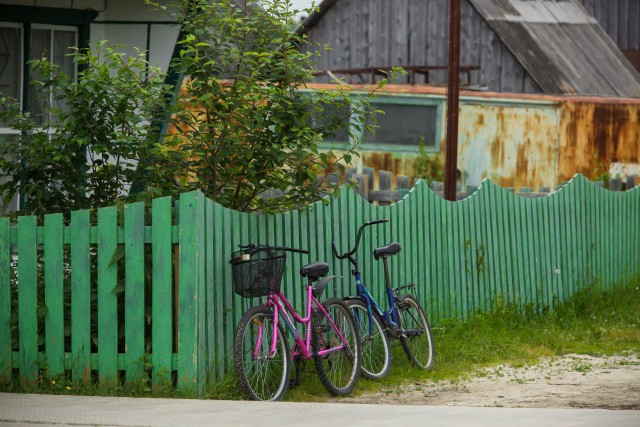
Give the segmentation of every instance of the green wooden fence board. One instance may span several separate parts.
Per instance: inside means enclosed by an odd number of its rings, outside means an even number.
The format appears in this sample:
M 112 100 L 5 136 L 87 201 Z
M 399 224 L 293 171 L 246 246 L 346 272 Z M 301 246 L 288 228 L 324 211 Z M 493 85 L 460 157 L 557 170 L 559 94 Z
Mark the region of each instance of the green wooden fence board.
M 458 204 L 462 209 L 463 230 L 462 237 L 463 251 L 465 255 L 465 268 L 464 273 L 468 305 L 466 312 L 470 315 L 480 308 L 483 296 L 479 287 L 482 279 L 481 273 L 478 269 L 479 253 L 484 244 L 484 241 L 481 234 L 482 208 L 479 203 L 481 201 L 477 197 L 470 197 Z
M 91 346 L 90 333 L 91 301 L 90 249 L 89 229 L 90 225 L 90 211 L 85 210 L 72 212 L 71 217 L 70 233 L 71 239 L 70 243 L 71 265 L 71 352 L 73 356 L 71 369 L 73 380 L 85 382 L 90 380 L 90 362 Z
M 640 198 L 638 198 L 639 193 L 638 188 L 629 191 L 627 216 L 629 223 L 629 230 L 627 243 L 628 247 L 627 262 L 633 265 L 633 269 L 631 272 L 631 280 L 638 278 L 640 278 L 640 267 L 633 261 L 638 259 L 638 247 L 640 240 L 640 235 L 638 232 L 638 222 L 640 219 L 640 215 L 637 214 L 637 208 L 640 207 Z
M 171 380 L 171 359 L 173 352 L 173 258 L 171 237 L 172 217 L 172 201 L 170 197 L 155 199 L 152 203 L 152 284 L 152 370 L 152 383 L 156 386 Z
M 573 226 L 575 255 L 574 264 L 574 275 L 576 283 L 576 286 L 583 287 L 585 286 L 587 282 L 584 275 L 583 254 L 583 241 L 585 237 L 583 227 L 584 222 L 582 209 L 583 207 L 583 190 L 582 181 L 578 175 L 574 179 L 573 191 L 574 189 L 573 208 Z
M 212 234 L 213 228 L 213 215 L 214 203 L 211 199 L 205 198 L 204 201 L 204 242 L 204 271 L 205 269 L 204 289 L 205 305 L 204 303 L 205 315 L 204 319 L 205 325 L 205 339 L 206 359 L 205 363 L 206 379 L 207 384 L 215 382 L 219 375 L 216 363 L 215 330 L 215 296 L 213 287 L 214 275 L 214 252 L 212 245 L 214 238 Z
M 233 323 L 233 302 L 234 296 L 232 274 L 230 267 L 225 265 L 219 269 L 226 271 L 225 272 L 226 281 L 223 290 L 224 299 L 223 320 L 222 325 L 224 329 L 224 345 L 225 351 L 231 354 L 233 346 L 233 339 L 235 332 L 235 323 Z M 224 245 L 228 246 L 232 251 L 238 250 L 237 243 L 233 238 L 233 231 L 234 227 L 231 226 L 232 211 L 225 209 L 221 209 L 222 225 L 223 237 Z
M 493 238 L 495 247 L 494 251 L 495 256 L 494 263 L 495 272 L 494 277 L 495 282 L 494 289 L 495 294 L 493 295 L 492 308 L 494 303 L 504 295 L 508 274 L 506 267 L 507 265 L 507 257 L 505 237 L 504 214 L 500 200 L 500 191 L 496 186 L 488 182 L 485 182 L 486 190 L 490 192 L 491 196 L 489 199 L 493 221 L 492 225 L 494 229 Z
M 64 292 L 63 249 L 63 214 L 52 214 L 44 216 L 44 294 L 46 311 L 45 322 L 45 352 L 49 374 L 53 379 L 64 373 Z
M 458 274 L 461 301 L 460 308 L 464 319 L 468 318 L 470 314 L 474 312 L 475 308 L 473 304 L 473 281 L 472 276 L 468 272 L 469 263 L 468 259 L 470 254 L 468 245 L 470 228 L 468 213 L 474 200 L 467 199 L 455 205 L 456 209 L 458 235 L 456 239 L 457 243 L 456 253 Z
M 609 285 L 609 269 L 607 264 L 609 260 L 607 255 L 609 250 L 608 238 L 607 238 L 609 230 L 608 217 L 608 207 L 607 205 L 609 200 L 607 191 L 604 191 L 599 194 L 600 203 L 598 204 L 599 216 L 598 214 L 599 222 L 599 247 L 598 256 L 601 267 L 601 277 L 603 288 L 607 289 Z
M 638 210 L 640 207 L 640 184 L 631 191 L 631 208 L 632 210 L 630 215 L 633 226 L 633 231 L 631 241 L 633 245 L 630 252 L 630 257 L 635 267 L 633 275 L 633 280 L 640 280 L 640 265 L 635 261 L 640 259 L 640 214 L 638 214 Z
M 204 362 L 205 360 L 204 335 L 205 322 L 201 310 L 205 303 L 202 292 L 204 280 L 203 276 L 204 250 L 204 216 L 203 201 L 204 197 L 201 192 L 193 192 L 180 195 L 180 242 L 179 289 L 178 346 L 178 386 L 185 391 L 197 394 L 203 394 L 205 382 Z
M 576 221 L 576 234 L 577 256 L 576 265 L 578 281 L 582 286 L 586 286 L 591 282 L 587 276 L 587 266 L 585 260 L 587 232 L 585 226 L 586 222 L 585 213 L 585 184 L 584 179 L 578 175 L 576 185 L 575 211 Z
M 501 228 L 502 232 L 501 235 L 503 239 L 503 251 L 504 263 L 506 267 L 505 272 L 505 279 L 502 286 L 503 291 L 502 296 L 505 302 L 511 301 L 512 295 L 512 289 L 515 283 L 514 276 L 515 278 L 514 255 L 515 250 L 512 243 L 511 224 L 510 224 L 513 220 L 509 207 L 509 200 L 511 200 L 512 195 L 502 188 L 498 188 L 497 193 L 498 199 L 500 203 L 499 214 L 502 220 Z
M 18 252 L 19 256 L 18 269 L 18 277 L 20 284 L 18 291 L 18 310 L 19 320 L 18 324 L 20 357 L 19 362 L 20 378 L 28 383 L 36 381 L 38 377 L 38 337 L 37 314 L 38 309 L 37 292 L 38 281 L 37 276 L 36 241 L 36 217 L 21 217 L 18 221 Z
M 12 339 L 11 314 L 11 231 L 9 218 L 0 218 L 0 385 L 11 381 L 13 368 L 12 357 Z
M 425 236 L 424 229 L 420 228 L 420 221 L 418 213 L 423 207 L 419 204 L 417 192 L 419 190 L 415 187 L 411 190 L 412 194 L 408 197 L 412 200 L 412 205 L 409 211 L 411 228 L 407 231 L 411 236 L 411 247 L 407 255 L 409 259 L 409 266 L 410 274 L 409 281 L 417 284 L 416 293 L 420 303 L 425 308 L 427 307 L 425 295 L 426 293 L 426 284 L 424 278 L 425 276 L 422 270 L 426 264 L 422 261 L 424 258 L 424 248 L 423 244 Z M 375 219 L 378 219 L 377 214 Z
M 486 311 L 491 310 L 493 298 L 496 292 L 495 287 L 496 280 L 492 280 L 495 273 L 496 267 L 493 262 L 493 258 L 491 255 L 495 249 L 492 233 L 492 219 L 488 217 L 487 207 L 489 203 L 489 194 L 484 191 L 472 197 L 472 205 L 476 213 L 471 215 L 474 221 L 472 222 L 474 239 L 478 243 L 476 244 L 477 250 L 473 252 L 474 286 L 474 292 L 479 295 L 479 305 L 476 306 L 476 310 Z
M 624 246 L 624 227 L 623 227 L 625 218 L 624 203 L 626 194 L 624 192 L 614 193 L 615 199 L 615 205 L 618 208 L 614 209 L 615 215 L 615 233 L 617 244 L 614 245 L 615 249 L 614 255 L 616 260 L 615 264 L 617 273 L 614 282 L 617 285 L 621 283 L 624 279 L 626 267 L 623 263 L 624 259 L 624 253 L 622 249 Z
M 231 354 L 227 355 L 227 348 L 225 342 L 224 312 L 225 306 L 225 292 L 231 293 L 233 288 L 232 271 L 230 265 L 225 263 L 229 261 L 231 253 L 235 250 L 230 247 L 224 237 L 223 208 L 217 204 L 213 204 L 212 221 L 212 227 L 210 237 L 211 240 L 207 243 L 207 249 L 211 254 L 214 262 L 212 283 L 208 283 L 213 295 L 213 329 L 207 332 L 208 338 L 212 344 L 215 353 L 213 362 L 216 368 L 216 372 L 220 377 L 224 377 L 230 370 L 232 366 L 228 366 L 228 362 L 231 358 Z M 218 268 L 222 264 L 225 268 Z
M 415 281 L 417 285 L 422 291 L 420 295 L 420 302 L 427 315 L 431 320 L 433 317 L 433 308 L 432 299 L 433 295 L 432 288 L 432 284 L 430 280 L 430 255 L 428 249 L 428 240 L 431 237 L 425 224 L 425 214 L 427 206 L 425 199 L 424 187 L 425 185 L 424 181 L 419 181 L 415 188 L 413 196 L 416 201 L 416 205 L 413 214 L 414 227 L 411 231 L 416 234 L 417 253 L 414 259 L 414 271 Z
M 447 317 L 446 302 L 446 298 L 448 290 L 445 273 L 446 271 L 446 242 L 443 238 L 442 229 L 443 218 L 442 213 L 442 203 L 440 198 L 430 191 L 430 210 L 435 220 L 430 221 L 432 234 L 432 248 L 434 255 L 432 264 L 434 275 L 434 281 L 437 298 L 437 310 L 439 319 L 443 319 Z
M 568 234 L 567 244 L 569 248 L 568 265 L 568 292 L 570 296 L 578 289 L 577 264 L 578 251 L 577 248 L 577 240 L 576 215 L 576 201 L 575 192 L 576 186 L 574 182 L 572 185 L 567 189 L 566 196 L 565 218 Z
M 109 382 L 119 380 L 117 356 L 118 358 L 118 294 L 116 290 L 118 269 L 118 263 L 113 257 L 117 247 L 117 208 L 113 207 L 98 209 L 97 217 L 98 223 L 98 260 L 98 286 L 97 290 L 98 304 L 98 369 L 100 382 Z
M 483 290 L 480 285 L 485 283 L 484 279 L 485 273 L 479 264 L 482 260 L 482 253 L 487 249 L 487 240 L 482 232 L 484 225 L 483 199 L 476 196 L 477 197 L 468 197 L 458 204 L 462 209 L 464 222 L 463 226 L 465 230 L 461 243 L 469 263 L 465 263 L 465 271 L 467 299 L 468 301 L 467 315 L 471 315 L 479 310 L 484 310 L 486 294 L 491 290 Z
M 297 247 L 298 243 L 293 237 L 292 212 L 289 211 L 277 217 L 280 219 L 278 226 L 282 227 L 283 233 L 283 244 L 287 247 Z M 285 266 L 284 289 L 287 294 L 293 295 L 294 287 L 298 285 L 299 281 L 299 273 L 294 268 L 295 259 L 301 257 L 297 256 L 291 256 Z
M 403 285 L 411 281 L 410 275 L 411 269 L 411 263 L 413 260 L 412 252 L 413 237 L 411 234 L 411 222 L 410 213 L 413 208 L 413 198 L 405 197 L 399 207 L 399 213 L 400 225 L 398 235 L 404 238 L 396 240 L 402 240 L 404 247 L 399 258 L 400 270 L 400 274 L 399 285 Z
M 144 203 L 136 203 L 125 206 L 124 211 L 125 247 L 125 345 L 127 356 L 126 379 L 130 382 L 139 381 L 142 377 L 144 369 L 145 321 L 145 287 L 144 278 L 145 272 L 143 231 L 144 223 Z
M 232 212 L 232 224 L 239 224 L 239 226 L 232 231 L 233 248 L 237 248 L 239 244 L 244 245 L 251 243 L 265 243 L 260 241 L 257 235 L 251 235 L 248 233 L 249 219 L 246 214 L 238 212 Z M 246 305 L 250 304 L 250 301 L 240 297 L 236 294 L 233 294 L 233 304 L 231 307 L 231 325 L 237 325 Z
M 485 283 L 489 283 L 490 289 L 486 297 L 485 304 L 486 310 L 490 310 L 494 307 L 494 303 L 500 292 L 501 273 L 500 248 L 502 245 L 499 237 L 498 214 L 495 208 L 495 192 L 493 188 L 487 185 L 486 181 L 482 183 L 483 190 L 482 194 L 483 204 L 483 214 L 484 220 L 480 225 L 486 229 L 486 240 L 485 261 L 488 271 L 485 277 Z M 478 194 L 472 197 L 479 197 Z
M 495 196 L 496 198 L 495 190 L 487 181 L 483 181 L 481 188 L 482 188 L 485 195 L 485 208 L 484 213 L 486 221 L 485 223 L 488 228 L 488 240 L 490 247 L 487 251 L 487 256 L 490 261 L 489 267 L 490 271 L 488 280 L 492 283 L 492 287 L 488 302 L 490 309 L 494 307 L 494 303 L 501 293 L 500 284 L 502 281 L 502 269 L 501 252 L 502 242 L 499 236 L 499 226 L 498 211 L 496 208 Z M 478 197 L 477 194 L 471 197 Z
M 522 199 L 526 213 L 526 224 L 525 222 L 527 240 L 526 241 L 526 249 L 525 258 L 527 261 L 529 273 L 530 271 L 528 282 L 528 295 L 530 304 L 533 304 L 533 307 L 537 307 L 539 290 L 539 278 L 538 271 L 539 259 L 537 249 L 537 241 L 535 233 L 537 229 L 537 218 L 533 213 L 535 200 L 523 198 Z

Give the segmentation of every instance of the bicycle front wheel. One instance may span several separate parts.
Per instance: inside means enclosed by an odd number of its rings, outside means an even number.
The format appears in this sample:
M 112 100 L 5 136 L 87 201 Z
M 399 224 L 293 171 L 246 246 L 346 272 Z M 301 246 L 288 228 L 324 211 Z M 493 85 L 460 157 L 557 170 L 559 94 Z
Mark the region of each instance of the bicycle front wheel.
M 276 325 L 278 330 L 275 348 L 275 352 L 270 352 L 274 341 L 273 314 L 273 309 L 263 306 L 250 308 L 242 317 L 238 325 L 234 345 L 234 361 L 240 384 L 244 392 L 249 399 L 270 401 L 281 400 L 289 387 L 290 367 L 290 351 L 284 329 L 280 324 Z
M 434 355 L 433 339 L 430 327 L 426 316 L 423 310 L 413 295 L 406 294 L 399 297 L 396 301 L 396 305 L 400 319 L 400 326 L 403 332 L 400 339 L 403 348 L 410 362 L 419 367 L 425 369 L 431 369 L 433 365 Z
M 376 380 L 384 378 L 389 374 L 392 361 L 392 355 L 389 340 L 381 319 L 377 312 L 372 312 L 370 318 L 366 302 L 360 299 L 351 299 L 346 302 L 352 313 L 359 333 L 362 353 L 362 375 L 366 378 Z
M 361 360 L 361 351 L 357 327 L 349 309 L 342 301 L 335 298 L 331 298 L 321 303 L 337 328 L 333 328 L 328 318 L 317 309 L 314 313 L 312 328 L 312 339 L 314 358 L 318 374 L 324 387 L 334 396 L 343 396 L 349 394 L 355 387 L 359 379 Z M 340 335 L 346 340 L 346 346 L 338 350 L 334 350 L 343 344 Z

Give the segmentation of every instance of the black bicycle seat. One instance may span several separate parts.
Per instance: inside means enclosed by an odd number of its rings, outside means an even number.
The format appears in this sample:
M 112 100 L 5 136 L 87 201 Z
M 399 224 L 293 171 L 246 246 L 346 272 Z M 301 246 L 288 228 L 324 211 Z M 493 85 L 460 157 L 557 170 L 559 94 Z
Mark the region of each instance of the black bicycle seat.
M 391 244 L 377 248 L 374 251 L 374 257 L 377 261 L 381 256 L 387 256 L 396 254 L 400 252 L 402 248 L 401 249 L 401 245 L 397 242 L 396 242 L 391 243 Z
M 324 276 L 328 273 L 329 269 L 329 265 L 324 262 L 314 262 L 303 266 L 300 270 L 300 274 L 305 277 L 318 278 Z

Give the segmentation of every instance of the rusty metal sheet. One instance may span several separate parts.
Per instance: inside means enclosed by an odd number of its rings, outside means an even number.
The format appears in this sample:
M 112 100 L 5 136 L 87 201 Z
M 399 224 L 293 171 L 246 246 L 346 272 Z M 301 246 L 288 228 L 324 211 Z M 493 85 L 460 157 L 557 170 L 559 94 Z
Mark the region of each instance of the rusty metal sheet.
M 609 171 L 609 165 L 614 162 L 625 163 L 640 163 L 640 106 L 633 104 L 613 104 L 567 101 L 562 104 L 562 119 L 559 126 L 560 137 L 559 156 L 559 180 L 566 181 L 576 173 L 581 173 L 593 179 L 599 179 L 603 173 Z

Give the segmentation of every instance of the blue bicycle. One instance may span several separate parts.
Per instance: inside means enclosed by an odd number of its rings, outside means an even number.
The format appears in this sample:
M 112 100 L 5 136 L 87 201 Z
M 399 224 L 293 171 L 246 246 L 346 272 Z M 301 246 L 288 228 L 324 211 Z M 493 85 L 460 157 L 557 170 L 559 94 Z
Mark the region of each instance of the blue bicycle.
M 402 246 L 396 242 L 375 249 L 373 253 L 375 260 L 382 259 L 384 267 L 387 296 L 389 310 L 383 311 L 362 282 L 358 261 L 354 256 L 358 248 L 363 230 L 367 226 L 389 222 L 388 219 L 367 222 L 359 228 L 354 248 L 340 256 L 334 242 L 332 242 L 333 253 L 339 259 L 348 259 L 354 267 L 351 274 L 355 277 L 357 296 L 346 298 L 347 304 L 353 313 L 360 333 L 362 357 L 362 375 L 370 379 L 381 379 L 388 375 L 392 361 L 390 338 L 399 339 L 402 346 L 410 362 L 423 369 L 432 369 L 434 356 L 433 338 L 428 320 L 416 297 L 408 293 L 399 292 L 416 286 L 412 283 L 392 289 L 388 262 L 388 258 L 400 252 Z

